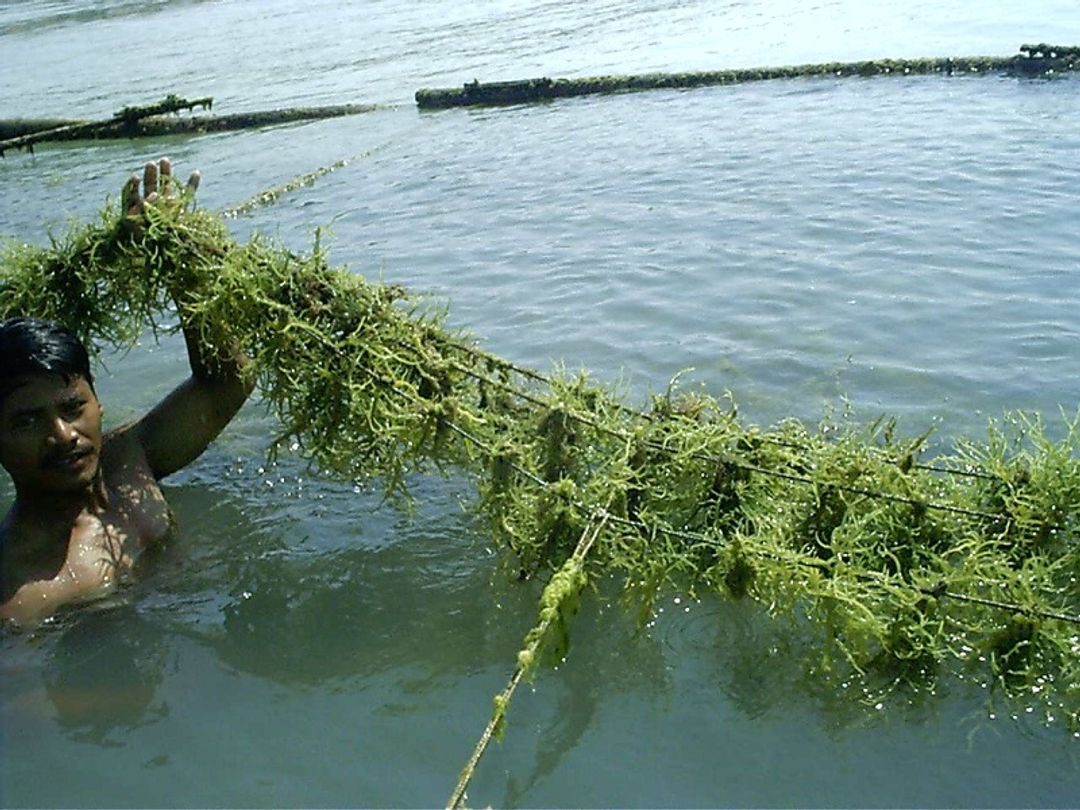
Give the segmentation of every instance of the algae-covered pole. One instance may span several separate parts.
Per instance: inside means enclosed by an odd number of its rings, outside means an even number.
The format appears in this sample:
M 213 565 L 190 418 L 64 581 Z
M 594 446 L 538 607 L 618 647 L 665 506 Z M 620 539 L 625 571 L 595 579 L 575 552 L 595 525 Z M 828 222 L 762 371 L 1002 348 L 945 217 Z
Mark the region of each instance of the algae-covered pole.
M 132 136 L 149 137 L 171 134 L 196 134 L 247 129 L 305 121 L 347 116 L 370 112 L 378 108 L 374 104 L 347 104 L 315 107 L 298 107 L 230 114 L 221 116 L 195 116 L 183 118 L 161 118 L 157 117 L 141 120 L 137 125 Z
M 31 150 L 34 143 L 45 141 L 147 137 L 182 134 L 199 134 L 257 128 L 266 126 L 360 114 L 377 109 L 375 105 L 347 104 L 315 107 L 298 107 L 215 116 L 171 117 L 157 111 L 146 117 L 131 117 L 131 111 L 141 108 L 125 108 L 110 119 L 92 122 L 80 121 L 58 121 L 54 119 L 0 119 L 0 136 L 7 136 L 6 140 L 0 140 L 0 155 L 8 148 L 27 148 Z
M 463 106 L 480 106 L 530 102 L 565 97 L 666 88 L 684 88 L 814 76 L 945 75 L 1002 73 L 1027 77 L 1046 76 L 1080 69 L 1080 48 L 1041 44 L 1020 46 L 1020 54 L 1008 57 L 975 56 L 914 59 L 886 59 L 851 62 L 834 62 L 788 66 L 677 73 L 658 73 L 557 79 L 545 78 L 490 83 L 470 82 L 460 88 L 419 89 L 414 96 L 420 109 L 436 109 Z
M 187 110 L 193 110 L 197 106 L 207 110 L 212 109 L 213 97 L 204 97 L 188 101 L 171 93 L 160 102 L 151 105 L 133 106 L 126 106 L 113 115 L 113 121 L 122 121 L 125 125 L 130 125 L 143 118 Z
M 171 94 L 161 101 L 151 105 L 139 106 L 126 106 L 114 114 L 112 118 L 99 121 L 67 123 L 0 141 L 0 158 L 7 149 L 24 148 L 31 152 L 35 143 L 52 140 L 92 137 L 98 130 L 115 129 L 121 137 L 131 132 L 141 119 L 180 111 L 186 109 L 190 110 L 198 106 L 208 109 L 212 106 L 213 98 L 207 97 L 190 100 Z
M 80 124 L 85 124 L 87 121 L 62 118 L 5 118 L 0 120 L 0 141 L 6 141 L 18 137 Z

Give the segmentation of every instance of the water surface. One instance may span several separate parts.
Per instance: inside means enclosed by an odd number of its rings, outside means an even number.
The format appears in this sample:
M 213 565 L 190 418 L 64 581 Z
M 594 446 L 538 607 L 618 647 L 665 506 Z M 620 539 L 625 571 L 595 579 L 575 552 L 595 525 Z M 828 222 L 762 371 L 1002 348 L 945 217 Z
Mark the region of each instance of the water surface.
M 559 101 L 543 105 L 419 114 L 410 102 L 416 87 L 530 76 L 718 68 L 883 56 L 1010 54 L 1024 40 L 1080 44 L 1080 13 L 1068 2 L 978 4 L 820 2 L 796 9 L 779 2 L 486 3 L 107 2 L 66 4 L 29 0 L 0 7 L 3 115 L 101 115 L 172 92 L 215 96 L 220 111 L 367 100 L 387 106 L 357 118 L 206 137 L 45 147 L 0 162 L 0 232 L 39 242 L 71 216 L 90 216 L 130 170 L 162 152 L 204 173 L 202 204 L 216 209 L 345 156 L 354 160 L 316 185 L 234 224 L 241 237 L 259 229 L 299 249 L 329 225 L 335 260 L 450 303 L 449 319 L 523 365 L 580 364 L 639 400 L 685 368 L 687 383 L 731 390 L 749 420 L 812 419 L 848 401 L 860 417 L 895 414 L 912 434 L 934 425 L 943 445 L 1008 410 L 1076 411 L 1080 148 L 1074 117 L 1080 83 L 989 78 L 820 79 Z M 271 426 L 256 401 L 200 461 L 168 482 L 181 536 L 115 604 L 65 617 L 35 639 L 2 640 L 0 804 L 69 806 L 432 806 L 445 801 L 533 622 L 538 585 L 517 583 L 465 511 L 467 481 L 417 479 L 414 515 L 383 505 L 376 487 L 328 482 L 288 453 L 275 467 L 261 460 Z M 568 659 L 517 697 L 505 741 L 489 750 L 470 793 L 471 804 L 525 806 L 1072 806 L 1080 790 L 1075 739 L 1032 713 L 989 705 L 979 685 L 957 684 L 880 710 L 822 691 L 792 663 L 799 646 L 749 606 L 666 594 L 653 626 L 642 633 L 603 587 L 583 608 Z M 186 373 L 180 341 L 146 342 L 101 372 L 99 388 L 111 424 L 138 416 Z

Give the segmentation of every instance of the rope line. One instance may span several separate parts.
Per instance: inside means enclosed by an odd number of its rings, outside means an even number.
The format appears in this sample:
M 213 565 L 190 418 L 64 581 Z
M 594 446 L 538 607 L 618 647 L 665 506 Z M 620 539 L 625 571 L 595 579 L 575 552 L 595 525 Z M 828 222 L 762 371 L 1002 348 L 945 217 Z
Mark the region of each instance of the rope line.
M 373 149 L 363 153 L 344 158 L 310 172 L 297 176 L 286 182 L 266 189 L 256 194 L 242 202 L 224 209 L 218 212 L 223 218 L 233 218 L 250 213 L 257 208 L 277 202 L 280 197 L 302 187 L 309 186 L 321 177 L 347 165 L 355 160 L 370 156 L 376 149 Z
M 994 520 L 1000 519 L 1000 515 L 994 513 L 900 496 L 845 484 L 830 484 L 838 490 L 875 499 L 983 519 Z M 689 454 L 692 458 L 716 464 L 724 464 L 746 471 L 811 485 L 819 483 L 812 478 L 762 467 L 741 461 L 696 452 Z M 551 402 L 529 394 L 502 381 L 493 379 L 451 359 L 440 358 L 456 370 L 469 376 L 541 407 L 552 408 Z M 566 415 L 580 424 L 590 427 L 596 431 L 624 441 L 634 441 L 634 437 L 622 431 L 602 425 L 592 419 L 566 408 Z M 649 449 L 667 453 L 674 452 L 667 446 L 650 441 L 642 441 L 641 444 Z
M 430 329 L 427 336 L 495 365 L 551 387 L 555 381 L 549 376 L 535 370 L 520 366 L 506 359 L 485 351 L 474 345 L 454 340 L 444 335 L 440 335 Z M 912 462 L 911 467 L 934 473 L 990 480 L 1001 480 L 1000 476 L 980 470 L 946 467 L 916 462 Z M 480 380 L 499 387 L 528 401 L 550 407 L 549 403 L 530 397 L 522 391 L 499 381 L 477 375 L 471 369 L 461 368 L 460 370 Z M 614 407 L 631 417 L 649 422 L 656 421 L 652 415 L 617 402 Z M 806 445 L 762 435 L 761 440 L 777 445 L 805 451 Z M 904 459 L 888 458 L 889 463 L 900 465 Z M 402 342 L 398 344 L 416 351 L 417 347 Z M 875 448 L 866 448 L 875 453 L 883 452 Z
M 956 601 L 965 602 L 1027 615 L 1059 621 L 1076 625 L 1080 625 L 1080 615 L 1069 614 L 1038 608 L 1030 608 L 998 600 L 952 592 L 944 589 L 942 582 L 937 588 L 918 588 L 921 592 L 940 598 L 948 598 Z
M 1080 625 L 1080 616 L 1039 608 L 1026 607 L 1018 604 L 985 598 L 946 590 L 943 582 L 934 587 L 918 586 L 899 579 L 887 584 L 936 597 L 996 608 L 1014 613 L 1029 615 Z M 699 533 L 676 529 L 656 523 L 650 524 L 616 515 L 605 509 L 589 506 L 575 497 L 572 502 L 575 507 L 587 514 L 602 514 L 607 521 L 631 527 L 646 533 L 659 533 L 675 538 L 713 546 L 724 546 L 723 540 Z M 472 444 L 490 459 L 495 459 L 496 452 L 482 440 L 450 419 L 440 416 L 441 423 L 447 428 Z M 365 368 L 366 372 L 376 381 L 398 394 L 423 405 L 426 400 L 399 387 Z M 539 487 L 546 488 L 549 483 L 512 460 L 507 463 L 513 471 Z M 759 549 L 753 549 L 754 553 L 777 559 L 782 559 Z M 798 560 L 800 564 L 822 567 L 807 560 Z M 866 572 L 858 576 L 881 579 Z
M 496 699 L 496 707 L 459 778 L 458 782 L 446 806 L 447 810 L 456 810 L 464 799 L 467 788 L 484 753 L 502 723 L 507 708 L 517 688 L 529 668 L 520 662 L 523 658 L 526 662 L 535 660 L 546 635 L 557 614 L 553 612 L 546 616 L 542 616 L 540 621 L 529 634 L 531 639 L 519 655 L 519 662 L 507 685 Z M 610 516 L 605 509 L 597 509 L 592 512 L 575 548 L 560 570 L 566 570 L 568 566 L 580 570 L 586 557 Z

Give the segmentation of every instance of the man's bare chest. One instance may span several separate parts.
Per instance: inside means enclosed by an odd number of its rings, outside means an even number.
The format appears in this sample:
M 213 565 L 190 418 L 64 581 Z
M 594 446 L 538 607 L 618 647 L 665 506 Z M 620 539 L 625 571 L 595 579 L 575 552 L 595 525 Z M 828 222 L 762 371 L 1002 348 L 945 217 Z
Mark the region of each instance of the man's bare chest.
M 106 498 L 104 508 L 95 515 L 101 525 L 94 527 L 104 548 L 120 544 L 129 554 L 163 541 L 173 529 L 173 519 L 162 491 L 141 457 L 121 451 L 108 454 L 104 474 Z
M 3 546 L 0 615 L 22 624 L 47 614 L 63 603 L 93 599 L 130 578 L 142 551 L 165 540 L 174 526 L 165 498 L 136 445 L 121 440 L 110 444 L 102 460 L 102 476 L 85 495 L 85 504 L 68 518 L 44 508 L 37 509 L 22 505 L 8 527 Z
M 81 601 L 94 598 L 131 579 L 142 550 L 163 541 L 171 530 L 172 522 L 164 499 L 156 485 L 151 488 L 127 488 L 109 491 L 108 505 L 103 509 L 81 512 L 71 524 L 61 562 L 40 560 L 40 565 L 27 567 L 20 578 L 23 584 L 34 582 L 48 583 L 56 592 L 64 594 L 64 601 Z
M 5 596 L 25 583 L 51 581 L 62 584 L 69 597 L 92 597 L 103 589 L 129 578 L 142 551 L 164 541 L 173 529 L 173 521 L 167 503 L 155 481 L 136 478 L 113 480 L 105 490 L 106 497 L 100 508 L 83 510 L 51 540 L 47 538 L 57 530 L 33 525 L 36 521 L 29 521 L 24 553 L 5 554 L 4 566 Z

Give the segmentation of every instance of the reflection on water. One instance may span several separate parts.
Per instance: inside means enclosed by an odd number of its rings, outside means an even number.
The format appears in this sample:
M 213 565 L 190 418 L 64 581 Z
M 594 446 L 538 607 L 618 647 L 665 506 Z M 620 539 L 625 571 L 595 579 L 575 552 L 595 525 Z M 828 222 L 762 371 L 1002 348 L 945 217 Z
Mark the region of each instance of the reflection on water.
M 163 618 L 176 631 L 212 649 L 227 667 L 283 684 L 303 686 L 356 681 L 396 668 L 419 664 L 425 671 L 451 677 L 502 661 L 528 627 L 496 620 L 462 621 L 466 617 L 486 616 L 493 600 L 505 600 L 515 616 L 530 612 L 540 586 L 516 587 L 498 572 L 495 558 L 484 548 L 483 538 L 453 504 L 463 492 L 458 483 L 418 480 L 416 514 L 406 514 L 380 504 L 379 494 L 323 482 L 305 496 L 290 501 L 285 492 L 289 476 L 276 467 L 276 491 L 265 487 L 219 500 L 210 516 L 200 504 L 206 494 L 184 488 L 169 494 L 182 519 L 189 507 L 195 511 L 182 524 L 188 547 L 178 565 L 156 573 L 149 601 L 159 603 Z M 190 605 L 199 624 L 169 614 L 177 603 Z M 231 528 L 226 539 L 220 533 L 223 523 Z
M 712 595 L 698 601 L 677 597 L 667 605 L 667 616 L 656 619 L 653 632 L 671 661 L 695 660 L 694 675 L 722 692 L 745 717 L 760 720 L 781 717 L 791 711 L 811 707 L 825 728 L 838 735 L 850 727 L 881 723 L 888 708 L 889 718 L 903 717 L 906 722 L 921 723 L 932 720 L 940 692 L 931 667 L 921 679 L 908 672 L 906 681 L 898 687 L 895 672 L 868 668 L 865 673 L 821 671 L 817 666 L 827 633 L 822 627 L 799 618 L 772 619 L 761 605 L 748 600 L 724 600 Z M 964 703 L 973 723 L 986 716 L 986 693 L 963 694 L 958 688 L 952 697 Z
M 610 697 L 616 694 L 632 694 L 645 705 L 661 705 L 673 686 L 670 661 L 666 660 L 663 649 L 656 639 L 642 632 L 617 603 L 605 597 L 602 591 L 586 602 L 572 623 L 570 648 L 565 660 L 555 663 L 553 670 L 541 670 L 536 678 L 553 698 L 541 715 L 528 702 L 532 695 L 521 693 L 507 717 L 511 727 L 506 734 L 520 734 L 534 717 L 536 733 L 527 745 L 529 755 L 521 766 L 499 769 L 499 763 L 488 763 L 473 795 L 504 796 L 498 801 L 503 807 L 527 806 L 533 789 L 553 778 L 566 758 L 576 756 L 581 742 L 595 726 Z M 496 775 L 503 775 L 505 784 L 498 785 Z M 490 794 L 485 784 L 491 784 Z
M 100 745 L 119 745 L 126 732 L 168 716 L 168 706 L 157 694 L 163 678 L 167 658 L 164 631 L 157 623 L 143 619 L 133 606 L 85 609 L 76 616 L 53 644 L 43 671 L 45 690 L 56 712 L 57 724 L 75 739 Z

